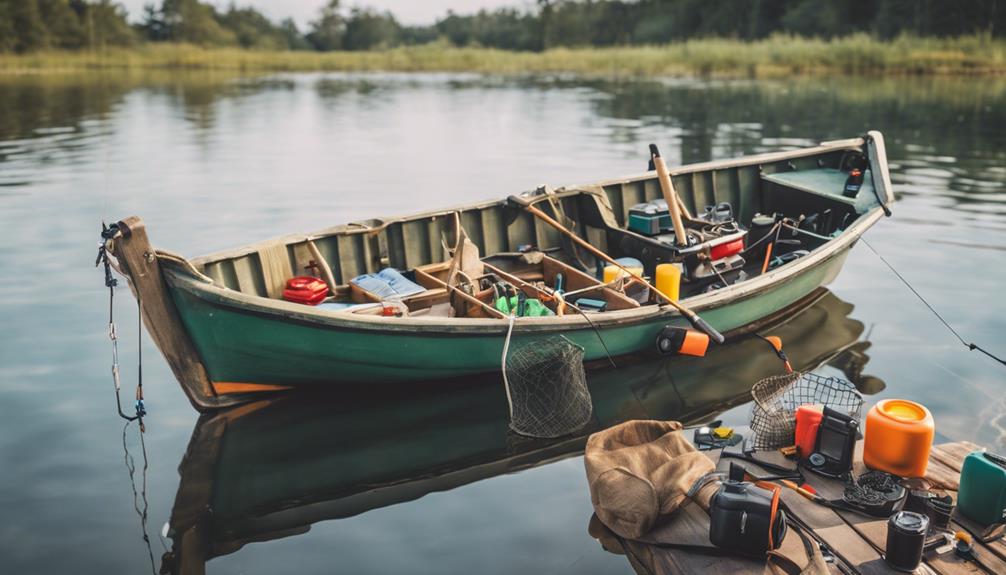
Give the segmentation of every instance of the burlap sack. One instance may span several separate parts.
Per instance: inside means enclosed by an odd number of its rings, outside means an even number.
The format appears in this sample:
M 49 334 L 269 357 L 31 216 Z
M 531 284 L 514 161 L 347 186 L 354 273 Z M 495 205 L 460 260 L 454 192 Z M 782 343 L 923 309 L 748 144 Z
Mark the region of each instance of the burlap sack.
M 599 519 L 616 534 L 629 539 L 637 539 L 648 533 L 660 518 L 669 515 L 686 501 L 688 491 L 697 480 L 715 469 L 714 463 L 691 444 L 680 431 L 683 427 L 679 422 L 667 421 L 637 420 L 626 422 L 591 435 L 586 443 L 585 464 L 592 504 Z M 708 507 L 709 490 L 703 490 L 703 507 Z

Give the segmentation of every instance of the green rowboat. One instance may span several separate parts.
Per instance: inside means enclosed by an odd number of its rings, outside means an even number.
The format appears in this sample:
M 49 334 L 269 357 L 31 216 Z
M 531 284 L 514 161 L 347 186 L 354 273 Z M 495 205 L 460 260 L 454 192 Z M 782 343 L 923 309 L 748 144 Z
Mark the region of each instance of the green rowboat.
M 415 215 L 355 222 L 310 234 L 295 234 L 192 260 L 151 246 L 141 219 L 134 216 L 118 222 L 118 234 L 105 244 L 142 305 L 145 324 L 196 409 L 205 410 L 248 401 L 267 391 L 363 384 L 371 386 L 438 380 L 498 371 L 509 322 L 475 287 L 464 292 L 455 284 L 460 256 L 447 247 L 461 229 L 482 258 L 475 261 L 536 297 L 532 284 L 548 286 L 557 273 L 563 274 L 568 288 L 605 303 L 603 312 L 515 318 L 511 345 L 524 345 L 560 334 L 583 348 L 586 362 L 654 349 L 656 337 L 667 325 L 687 327 L 689 322 L 675 309 L 630 282 L 615 285 L 595 278 L 596 261 L 551 227 L 508 202 L 496 200 Z M 728 202 L 742 230 L 751 228 L 758 214 L 775 214 L 795 229 L 778 228 L 803 251 L 762 271 L 762 258 L 749 258 L 741 271 L 718 283 L 684 281 L 680 301 L 729 338 L 751 332 L 837 276 L 851 247 L 894 201 L 882 134 L 873 131 L 862 137 L 825 143 L 812 147 L 680 167 L 669 172 L 691 226 L 706 226 L 699 216 L 706 207 Z M 643 261 L 646 276 L 652 276 L 655 263 L 675 261 L 675 252 L 660 241 L 627 227 L 632 206 L 662 197 L 656 174 L 652 172 L 592 184 L 526 192 L 522 198 L 559 219 L 581 238 L 613 257 L 632 257 Z M 386 268 L 403 271 L 423 290 L 395 301 L 392 307 L 350 281 Z M 364 304 L 332 309 L 284 301 L 282 293 L 288 279 L 311 274 L 324 280 L 336 300 Z M 863 186 L 851 198 L 843 194 L 851 160 L 864 162 Z

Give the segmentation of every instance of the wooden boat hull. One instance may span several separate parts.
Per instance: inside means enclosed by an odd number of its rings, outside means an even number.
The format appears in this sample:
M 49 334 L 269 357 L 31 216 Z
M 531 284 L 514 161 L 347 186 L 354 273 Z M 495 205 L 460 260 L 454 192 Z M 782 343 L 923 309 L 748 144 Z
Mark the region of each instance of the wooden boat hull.
M 265 307 L 250 310 L 247 302 L 236 306 L 228 294 L 217 294 L 194 280 L 169 272 L 167 276 L 174 302 L 216 388 L 254 390 L 256 386 L 328 385 L 342 383 L 389 383 L 438 380 L 500 370 L 506 325 L 477 326 L 481 329 L 459 330 L 454 326 L 426 326 L 422 329 L 364 329 L 358 324 L 297 319 L 286 312 Z M 848 246 L 820 262 L 743 299 L 731 299 L 696 309 L 717 330 L 732 335 L 754 327 L 760 319 L 776 314 L 830 281 L 839 273 L 848 253 Z M 598 333 L 588 325 L 570 329 L 563 327 L 530 331 L 517 323 L 511 346 L 524 346 L 559 333 L 584 348 L 585 361 L 655 349 L 656 336 L 666 325 L 689 325 L 674 308 L 667 306 L 617 322 L 596 321 Z
M 120 269 L 141 301 L 145 324 L 195 407 L 200 411 L 250 401 L 256 392 L 360 383 L 374 385 L 437 380 L 499 371 L 508 322 L 498 317 L 436 317 L 419 314 L 401 318 L 330 311 L 284 301 L 281 296 L 283 282 L 320 260 L 325 265 L 322 275 L 331 286 L 345 286 L 355 276 L 384 269 L 417 270 L 449 260 L 441 239 L 445 222 L 459 222 L 483 255 L 503 254 L 528 244 L 578 257 L 555 230 L 503 201 L 491 201 L 429 213 L 347 224 L 310 235 L 296 234 L 193 260 L 151 248 L 141 219 L 134 217 L 119 222 L 120 234 L 108 242 Z M 686 209 L 698 214 L 704 206 L 728 200 L 741 222 L 750 222 L 754 213 L 782 213 L 789 218 L 824 209 L 842 223 L 830 227 L 805 256 L 720 289 L 693 293 L 682 301 L 727 337 L 755 330 L 765 318 L 776 315 L 836 277 L 857 239 L 884 215 L 886 204 L 894 202 L 882 135 L 872 131 L 865 137 L 824 143 L 815 147 L 676 168 L 670 173 Z M 630 305 L 591 315 L 515 319 L 512 347 L 532 344 L 560 334 L 583 348 L 587 362 L 654 349 L 656 336 L 666 325 L 687 326 L 686 320 L 671 305 Z M 631 254 L 626 240 L 652 250 L 653 241 L 625 231 L 630 206 L 661 195 L 653 172 L 528 196 L 557 213 L 571 214 L 575 233 L 612 256 Z M 855 199 L 843 197 L 843 165 L 849 153 L 866 154 L 871 176 Z

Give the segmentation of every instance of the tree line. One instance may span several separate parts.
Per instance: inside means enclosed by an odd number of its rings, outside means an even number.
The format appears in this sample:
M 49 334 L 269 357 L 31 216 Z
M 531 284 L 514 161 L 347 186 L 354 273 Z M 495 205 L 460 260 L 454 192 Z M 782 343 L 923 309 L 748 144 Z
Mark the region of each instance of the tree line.
M 341 0 L 328 0 L 303 32 L 291 18 L 276 23 L 252 7 L 239 7 L 232 2 L 225 10 L 200 0 L 165 0 L 147 5 L 138 22 L 131 23 L 124 7 L 112 0 L 0 0 L 0 52 L 28 52 L 43 49 L 87 49 L 133 45 L 144 42 L 172 42 L 269 50 L 370 50 L 445 41 L 456 46 L 477 46 L 524 51 L 538 51 L 554 47 L 605 46 L 666 43 L 704 37 L 723 37 L 754 41 L 778 33 L 829 38 L 862 32 L 886 39 L 905 34 L 942 37 L 975 34 L 1002 37 L 1006 22 L 1006 0 L 538 0 L 531 9 L 503 8 L 471 14 L 448 13 L 429 26 L 403 26 L 390 12 L 363 7 L 348 8 Z

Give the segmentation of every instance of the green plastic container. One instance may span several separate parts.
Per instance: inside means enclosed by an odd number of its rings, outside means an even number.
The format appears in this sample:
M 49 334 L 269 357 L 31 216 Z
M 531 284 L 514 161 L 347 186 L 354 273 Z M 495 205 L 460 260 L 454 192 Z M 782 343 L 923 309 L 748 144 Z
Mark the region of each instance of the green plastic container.
M 977 451 L 970 454 L 965 458 L 962 468 L 957 502 L 959 511 L 968 517 L 985 526 L 1003 521 L 1006 510 L 1006 459 L 994 455 L 990 457 L 982 451 Z

